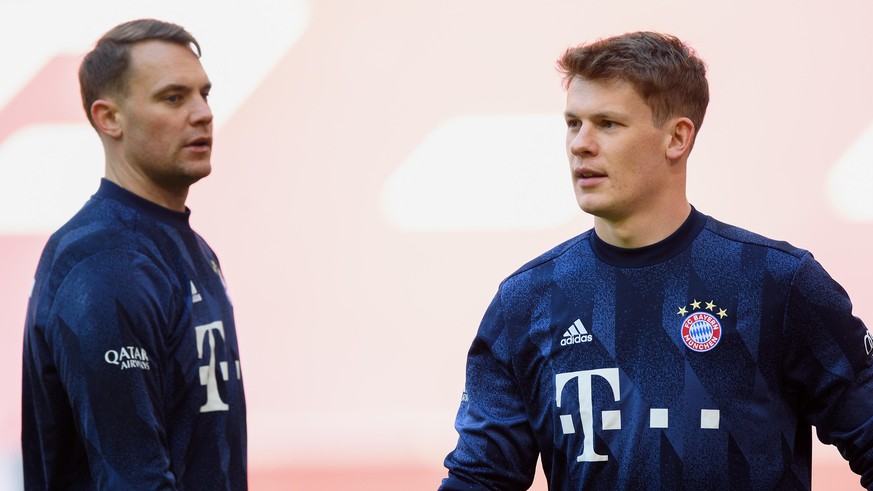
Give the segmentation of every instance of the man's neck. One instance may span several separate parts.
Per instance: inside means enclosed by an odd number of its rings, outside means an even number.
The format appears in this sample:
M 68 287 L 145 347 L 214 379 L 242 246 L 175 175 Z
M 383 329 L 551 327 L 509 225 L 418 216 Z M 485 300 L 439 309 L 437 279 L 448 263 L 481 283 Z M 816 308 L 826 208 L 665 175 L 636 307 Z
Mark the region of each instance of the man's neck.
M 128 174 L 116 172 L 111 172 L 108 167 L 105 178 L 123 188 L 142 198 L 174 211 L 183 212 L 186 210 L 185 205 L 187 198 L 188 188 L 176 190 L 176 191 L 163 188 L 153 183 L 134 174 Z
M 691 212 L 691 204 L 684 200 L 670 207 L 655 209 L 647 212 L 634 214 L 618 219 L 610 219 L 599 217 L 594 217 L 594 228 L 598 238 L 611 245 L 622 248 L 639 248 L 654 244 L 668 237 L 681 227 Z

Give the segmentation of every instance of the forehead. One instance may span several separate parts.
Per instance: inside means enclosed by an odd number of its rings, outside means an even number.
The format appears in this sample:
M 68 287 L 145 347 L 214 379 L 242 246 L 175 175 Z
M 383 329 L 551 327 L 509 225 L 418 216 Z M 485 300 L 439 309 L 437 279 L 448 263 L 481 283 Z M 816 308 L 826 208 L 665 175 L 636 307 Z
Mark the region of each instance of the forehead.
M 157 90 L 166 85 L 181 85 L 193 87 L 200 87 L 209 83 L 208 78 L 199 60 L 193 51 L 187 47 L 174 43 L 155 40 L 150 40 L 137 43 L 131 46 L 130 53 L 129 79 L 130 85 L 137 85 L 150 90 Z
M 570 81 L 567 91 L 567 111 L 581 116 L 590 113 L 610 112 L 626 114 L 642 113 L 651 117 L 651 110 L 646 102 L 638 93 L 632 84 L 620 79 L 603 79 L 591 80 L 576 76 Z

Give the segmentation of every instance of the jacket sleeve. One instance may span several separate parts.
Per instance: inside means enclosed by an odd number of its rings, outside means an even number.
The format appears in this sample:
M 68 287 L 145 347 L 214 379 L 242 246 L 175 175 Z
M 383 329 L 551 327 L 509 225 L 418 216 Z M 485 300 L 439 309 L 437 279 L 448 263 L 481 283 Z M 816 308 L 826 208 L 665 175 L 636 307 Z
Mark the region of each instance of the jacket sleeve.
M 92 477 L 101 489 L 175 489 L 175 479 L 171 471 L 165 428 L 162 381 L 168 379 L 162 359 L 167 349 L 165 341 L 169 326 L 174 325 L 175 302 L 171 283 L 152 261 L 138 253 L 114 250 L 91 256 L 71 269 L 60 285 L 45 326 L 45 339 L 61 384 L 68 398 L 74 424 L 83 441 Z
M 523 400 L 513 374 L 510 358 L 512 343 L 507 334 L 499 293 L 487 310 L 468 354 L 466 374 L 466 386 L 455 424 L 459 437 L 457 446 L 444 460 L 449 473 L 439 489 L 444 491 L 467 490 L 526 490 L 532 485 L 539 450 L 529 423 Z
M 798 400 L 801 418 L 816 427 L 818 437 L 823 443 L 835 445 L 855 473 L 861 475 L 861 485 L 873 491 L 873 339 L 862 321 L 853 315 L 851 302 L 845 290 L 827 274 L 820 264 L 807 253 L 802 260 L 789 292 L 786 309 L 784 338 L 789 346 L 784 361 L 784 373 L 790 385 L 798 388 Z

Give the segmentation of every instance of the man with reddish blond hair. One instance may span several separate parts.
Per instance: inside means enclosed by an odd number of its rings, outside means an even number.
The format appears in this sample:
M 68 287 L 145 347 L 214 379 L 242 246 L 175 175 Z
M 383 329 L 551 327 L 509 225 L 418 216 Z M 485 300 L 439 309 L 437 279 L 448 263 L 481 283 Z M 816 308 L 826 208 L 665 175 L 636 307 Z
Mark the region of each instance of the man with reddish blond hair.
M 709 98 L 705 64 L 687 45 L 671 35 L 637 31 L 569 49 L 558 62 L 566 87 L 566 145 L 574 191 L 580 208 L 595 218 L 593 228 L 534 259 L 505 279 L 485 314 L 468 354 L 465 392 L 456 418 L 458 445 L 444 460 L 449 473 L 440 490 L 525 490 L 531 485 L 539 456 L 551 490 L 611 489 L 810 489 L 813 425 L 821 442 L 836 445 L 867 489 L 873 490 L 873 339 L 860 319 L 853 316 L 850 299 L 809 252 L 718 221 L 696 210 L 686 198 L 687 160 L 701 126 Z

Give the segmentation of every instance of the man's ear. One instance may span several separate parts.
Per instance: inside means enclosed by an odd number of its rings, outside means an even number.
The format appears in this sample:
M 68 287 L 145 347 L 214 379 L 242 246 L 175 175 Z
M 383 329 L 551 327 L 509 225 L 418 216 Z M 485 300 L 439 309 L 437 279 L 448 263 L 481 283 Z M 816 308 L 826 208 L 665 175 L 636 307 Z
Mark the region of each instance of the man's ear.
M 121 116 L 118 105 L 110 99 L 97 99 L 92 104 L 90 110 L 92 119 L 97 130 L 101 133 L 113 138 L 117 138 L 122 135 Z
M 688 117 L 682 117 L 672 121 L 670 139 L 668 143 L 666 151 L 666 157 L 670 160 L 676 160 L 689 153 L 693 145 L 694 138 L 696 131 L 694 124 Z

